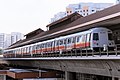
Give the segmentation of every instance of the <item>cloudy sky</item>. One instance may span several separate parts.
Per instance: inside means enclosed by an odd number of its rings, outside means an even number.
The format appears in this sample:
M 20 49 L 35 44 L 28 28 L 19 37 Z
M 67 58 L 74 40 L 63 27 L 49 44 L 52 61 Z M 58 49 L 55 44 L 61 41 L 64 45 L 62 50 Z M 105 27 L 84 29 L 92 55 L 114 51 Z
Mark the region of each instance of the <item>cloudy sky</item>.
M 0 33 L 7 33 L 16 32 L 20 32 L 24 34 L 28 34 L 27 33 L 39 28 L 43 28 L 41 29 L 46 30 L 46 25 L 49 24 L 50 20 L 54 15 L 55 14 L 59 12 L 65 11 L 66 6 L 70 5 L 68 4 L 73 4 L 83 2 L 87 2 L 104 3 L 115 3 L 115 0 L 0 0 Z

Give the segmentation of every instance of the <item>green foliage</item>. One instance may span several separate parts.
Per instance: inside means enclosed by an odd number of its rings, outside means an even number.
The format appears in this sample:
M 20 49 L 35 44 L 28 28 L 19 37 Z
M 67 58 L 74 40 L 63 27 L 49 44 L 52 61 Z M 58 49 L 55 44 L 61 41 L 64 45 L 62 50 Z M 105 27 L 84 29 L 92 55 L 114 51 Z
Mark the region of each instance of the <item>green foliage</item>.
M 3 49 L 0 49 L 0 54 L 3 54 Z

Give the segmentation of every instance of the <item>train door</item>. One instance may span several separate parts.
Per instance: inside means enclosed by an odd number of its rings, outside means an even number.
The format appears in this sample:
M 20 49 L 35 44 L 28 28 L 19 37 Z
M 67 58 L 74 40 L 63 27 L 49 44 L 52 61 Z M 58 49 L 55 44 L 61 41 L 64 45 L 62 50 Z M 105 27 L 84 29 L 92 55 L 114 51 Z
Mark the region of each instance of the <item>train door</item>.
M 76 43 L 76 37 L 71 37 L 67 38 L 67 40 L 66 45 L 67 43 L 66 48 L 67 50 L 71 50 L 75 48 L 76 48 L 75 41 Z
M 99 41 L 99 34 L 97 33 L 93 33 L 92 42 L 92 48 L 98 48 L 99 46 L 98 47 Z
M 59 50 L 61 54 L 64 50 L 65 52 L 66 46 L 65 42 L 66 44 L 66 39 L 60 39 L 59 42 Z
M 36 54 L 39 54 L 40 52 L 40 44 L 37 44 L 36 47 Z
M 36 45 L 35 45 L 33 46 L 32 47 L 32 54 L 36 54 Z
M 82 34 L 82 39 L 81 46 L 83 49 L 86 48 L 86 34 L 84 34 L 83 36 Z
M 59 40 L 55 40 L 55 52 L 59 52 Z
M 29 53 L 32 57 L 33 54 L 32 53 L 32 46 L 29 46 Z
M 67 50 L 71 50 L 71 38 L 67 38 L 67 40 L 66 44 L 67 44 L 66 48 Z
M 99 34 L 99 46 L 102 47 L 105 45 L 108 45 L 108 37 L 107 32 L 103 31 L 105 32 L 101 32 L 97 33 Z
M 52 53 L 54 53 L 55 49 L 55 40 L 53 40 L 52 43 Z
M 81 48 L 82 36 L 80 35 L 78 36 L 76 36 L 76 42 L 75 40 L 76 44 L 75 42 L 75 48 L 79 49 L 80 48 Z
M 108 40 L 106 32 L 95 32 L 94 34 L 93 32 L 93 36 L 92 40 L 93 38 L 92 47 L 97 50 L 100 48 L 103 48 L 103 45 L 107 45 L 108 41 L 107 43 Z
M 46 42 L 42 44 L 44 45 L 43 49 L 43 53 L 46 53 L 47 49 L 47 43 Z
M 28 56 L 29 52 L 29 47 L 26 47 L 26 53 Z
M 114 41 L 112 32 L 108 32 L 108 46 L 114 49 L 115 45 L 115 42 Z
M 46 42 L 46 51 L 44 52 L 49 53 L 50 51 L 50 42 Z
M 90 43 L 91 33 L 87 33 L 89 34 L 86 34 L 86 45 L 85 43 L 86 47 L 86 48 L 90 48 Z
M 54 42 L 51 41 L 49 42 L 47 42 L 47 49 L 46 47 L 47 51 L 45 52 L 50 53 L 52 52 L 52 43 Z
M 41 54 L 43 54 L 44 43 L 43 45 L 43 43 L 39 45 L 41 45 Z

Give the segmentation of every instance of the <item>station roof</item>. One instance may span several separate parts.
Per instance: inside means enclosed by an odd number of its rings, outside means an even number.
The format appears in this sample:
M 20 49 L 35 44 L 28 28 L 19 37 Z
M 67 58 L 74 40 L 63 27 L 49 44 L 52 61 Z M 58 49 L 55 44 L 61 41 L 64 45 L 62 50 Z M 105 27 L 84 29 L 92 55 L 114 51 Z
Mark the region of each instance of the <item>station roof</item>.
M 40 34 L 40 33 L 45 31 L 40 28 L 37 29 L 25 35 L 27 37 L 25 38 L 30 38 L 35 36 L 36 35 Z
M 34 43 L 36 42 L 45 40 L 61 36 L 73 33 L 80 31 L 86 30 L 91 28 L 101 26 L 105 26 L 105 27 L 113 29 L 115 27 L 112 27 L 112 25 L 119 24 L 120 22 L 120 4 L 118 4 L 103 10 L 87 16 L 85 17 L 78 18 L 78 19 L 72 22 L 67 25 L 64 25 L 60 27 L 47 31 L 41 33 L 35 36 L 30 39 L 26 40 L 23 40 L 21 43 L 13 45 L 10 47 L 8 48 L 12 48 L 21 46 Z M 50 24 L 49 26 L 50 26 L 54 24 Z
M 50 30 L 63 26 L 68 24 L 78 19 L 79 18 L 83 17 L 83 16 L 76 12 L 75 13 L 68 15 L 67 16 L 60 19 L 51 23 L 46 26 L 47 27 L 49 27 L 49 31 Z

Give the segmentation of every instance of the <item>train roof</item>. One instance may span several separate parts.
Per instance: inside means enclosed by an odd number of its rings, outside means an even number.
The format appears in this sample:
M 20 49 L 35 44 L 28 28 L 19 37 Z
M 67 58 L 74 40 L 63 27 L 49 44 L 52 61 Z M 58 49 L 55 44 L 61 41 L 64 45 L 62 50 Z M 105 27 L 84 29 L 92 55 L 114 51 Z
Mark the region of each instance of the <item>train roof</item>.
M 103 27 L 98 27 L 94 28 L 88 30 L 90 31 L 96 31 L 103 30 L 112 31 L 110 29 Z

